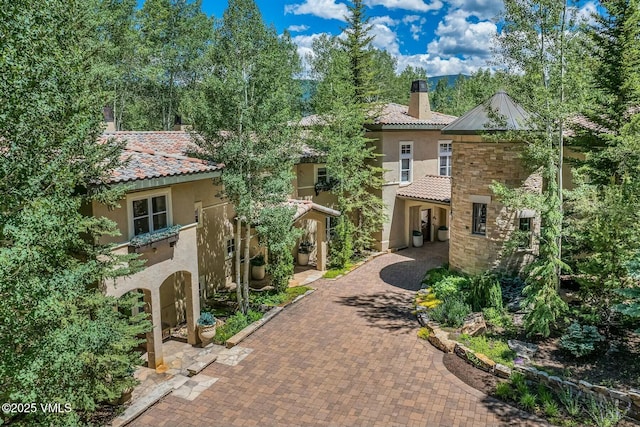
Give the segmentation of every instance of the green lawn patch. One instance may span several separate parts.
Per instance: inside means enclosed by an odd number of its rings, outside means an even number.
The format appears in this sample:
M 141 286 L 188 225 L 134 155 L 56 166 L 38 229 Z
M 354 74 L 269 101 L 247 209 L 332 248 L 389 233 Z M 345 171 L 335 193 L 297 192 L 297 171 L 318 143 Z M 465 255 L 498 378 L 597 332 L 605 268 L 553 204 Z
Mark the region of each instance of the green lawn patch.
M 491 359 L 496 362 L 510 367 L 514 367 L 514 358 L 516 357 L 516 353 L 510 349 L 507 343 L 495 338 L 489 338 L 485 336 L 479 336 L 473 337 L 463 334 L 457 339 L 460 343 L 468 347 L 475 352 L 484 354 Z
M 350 263 L 348 263 L 344 268 L 334 269 L 330 269 L 325 273 L 323 277 L 328 279 L 332 279 L 344 274 L 349 271 L 351 270 L 354 265 Z

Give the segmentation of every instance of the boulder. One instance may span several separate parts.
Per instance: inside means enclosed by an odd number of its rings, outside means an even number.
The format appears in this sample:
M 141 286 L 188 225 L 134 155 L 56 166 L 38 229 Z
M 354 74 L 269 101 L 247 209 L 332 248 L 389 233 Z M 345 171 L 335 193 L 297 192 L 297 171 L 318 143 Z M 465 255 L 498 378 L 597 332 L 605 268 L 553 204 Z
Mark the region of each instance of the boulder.
M 529 360 L 534 356 L 538 349 L 538 346 L 534 344 L 516 340 L 508 340 L 508 344 L 509 348 L 515 352 L 518 356 L 523 358 Z
M 465 346 L 459 343 L 456 343 L 455 346 L 454 350 L 455 354 L 464 359 L 464 360 L 468 360 L 467 354 L 472 352 L 472 350 L 471 350 Z
M 479 335 L 485 332 L 487 328 L 485 320 L 482 313 L 473 313 L 466 317 L 463 325 L 461 329 L 461 334 L 467 334 L 473 336 Z
M 438 328 L 432 329 L 433 328 L 426 327 L 431 330 L 428 339 L 428 340 L 433 346 L 446 353 L 450 353 L 454 351 L 454 348 L 456 344 L 455 342 L 449 339 L 447 334 Z
M 475 365 L 479 368 L 485 371 L 489 372 L 493 372 L 495 365 L 496 367 L 496 362 L 495 362 L 491 359 L 485 355 L 481 353 L 475 353 L 475 360 L 473 360 L 474 364 Z
M 503 378 L 508 378 L 510 377 L 512 372 L 511 368 L 501 364 L 496 364 L 494 368 L 494 372 L 496 376 Z

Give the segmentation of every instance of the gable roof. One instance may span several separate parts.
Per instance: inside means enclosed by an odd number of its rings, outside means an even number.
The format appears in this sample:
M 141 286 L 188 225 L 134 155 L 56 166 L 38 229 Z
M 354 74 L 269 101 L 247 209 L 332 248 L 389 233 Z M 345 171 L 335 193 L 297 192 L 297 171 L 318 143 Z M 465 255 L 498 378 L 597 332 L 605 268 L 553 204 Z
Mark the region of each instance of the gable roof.
M 516 102 L 505 91 L 499 91 L 486 101 L 477 106 L 453 122 L 442 129 L 443 134 L 475 135 L 487 132 L 504 131 L 515 131 L 530 130 L 528 123 L 532 115 Z
M 307 200 L 289 199 L 287 203 L 292 206 L 296 208 L 296 212 L 294 214 L 294 221 L 298 220 L 307 213 L 314 210 L 328 216 L 336 217 L 341 215 L 340 211 L 335 210 L 313 202 L 311 200 Z
M 432 201 L 443 203 L 450 203 L 451 195 L 451 177 L 444 176 L 427 175 L 414 181 L 409 185 L 398 188 L 396 195 L 402 198 Z
M 113 138 L 118 141 L 126 141 L 126 145 L 120 157 L 122 165 L 112 172 L 110 183 L 121 183 L 158 178 L 177 177 L 200 174 L 210 174 L 219 171 L 224 165 L 192 157 L 191 153 L 198 152 L 198 147 L 193 142 L 189 133 L 184 131 L 136 132 L 125 132 L 103 133 L 101 142 L 106 142 Z

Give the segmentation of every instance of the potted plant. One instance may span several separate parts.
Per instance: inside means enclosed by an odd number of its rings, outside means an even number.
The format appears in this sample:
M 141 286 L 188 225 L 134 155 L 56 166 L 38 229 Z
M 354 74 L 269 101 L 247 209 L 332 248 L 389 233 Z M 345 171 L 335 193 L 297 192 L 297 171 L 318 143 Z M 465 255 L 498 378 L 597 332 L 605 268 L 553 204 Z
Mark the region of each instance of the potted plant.
M 413 238 L 413 247 L 422 247 L 424 242 L 422 232 L 418 230 L 413 230 L 412 236 Z
M 198 334 L 203 344 L 204 345 L 211 341 L 215 335 L 216 331 L 216 319 L 211 313 L 207 312 L 202 312 L 197 322 L 197 326 Z
M 308 265 L 310 253 L 311 253 L 313 248 L 313 244 L 311 242 L 303 241 L 305 242 L 301 242 L 298 248 L 298 263 L 300 266 L 304 266 Z
M 449 231 L 447 227 L 443 225 L 438 228 L 438 240 L 441 241 L 445 241 L 449 239 Z
M 259 254 L 251 259 L 252 273 L 252 279 L 257 280 L 263 280 L 265 276 L 265 259 L 263 254 Z

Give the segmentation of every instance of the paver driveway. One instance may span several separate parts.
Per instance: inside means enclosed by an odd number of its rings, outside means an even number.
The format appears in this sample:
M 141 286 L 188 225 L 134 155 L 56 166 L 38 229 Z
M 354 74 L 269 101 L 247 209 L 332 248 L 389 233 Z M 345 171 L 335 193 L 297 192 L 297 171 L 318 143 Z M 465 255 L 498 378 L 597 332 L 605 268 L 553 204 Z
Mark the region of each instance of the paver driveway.
M 132 424 L 140 426 L 223 426 L 327 425 L 336 426 L 451 426 L 526 425 L 521 412 L 487 397 L 450 374 L 442 364 L 442 354 L 416 336 L 417 322 L 410 312 L 411 298 L 426 270 L 443 262 L 442 258 L 428 251 L 412 249 L 379 257 L 346 276 L 335 281 L 319 280 L 316 292 L 287 309 L 243 342 L 241 346 L 252 348 L 253 352 L 235 367 L 213 363 L 202 374 L 221 379 L 191 402 L 171 395 L 151 408 Z M 435 246 L 436 251 L 443 252 L 444 246 Z

